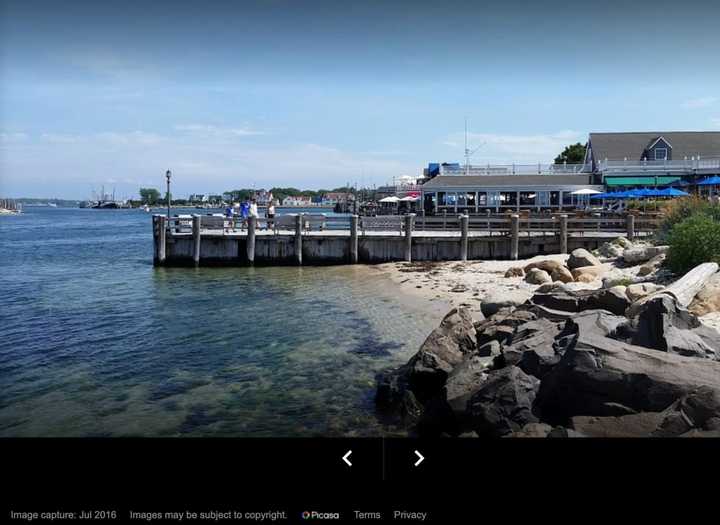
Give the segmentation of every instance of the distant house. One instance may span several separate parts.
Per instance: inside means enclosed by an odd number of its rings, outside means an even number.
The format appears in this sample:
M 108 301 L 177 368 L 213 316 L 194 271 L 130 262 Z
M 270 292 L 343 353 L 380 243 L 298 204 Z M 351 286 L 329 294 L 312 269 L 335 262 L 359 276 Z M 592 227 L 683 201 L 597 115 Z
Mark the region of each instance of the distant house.
M 204 194 L 191 194 L 188 199 L 189 202 L 194 203 L 201 203 L 208 202 L 208 196 Z
M 619 133 L 590 133 L 586 150 L 585 164 L 596 175 L 596 179 L 610 189 L 619 187 L 652 186 L 667 185 L 683 181 L 691 183 L 699 178 L 720 174 L 720 132 L 621 132 Z
M 333 206 L 339 203 L 352 202 L 355 200 L 355 196 L 351 193 L 343 192 L 328 192 L 322 196 L 321 204 L 327 206 Z
M 282 204 L 284 206 L 309 206 L 312 204 L 312 200 L 310 196 L 288 196 L 283 199 Z
M 264 189 L 260 189 L 255 192 L 254 196 L 259 206 L 267 206 L 273 198 L 272 192 L 268 191 Z

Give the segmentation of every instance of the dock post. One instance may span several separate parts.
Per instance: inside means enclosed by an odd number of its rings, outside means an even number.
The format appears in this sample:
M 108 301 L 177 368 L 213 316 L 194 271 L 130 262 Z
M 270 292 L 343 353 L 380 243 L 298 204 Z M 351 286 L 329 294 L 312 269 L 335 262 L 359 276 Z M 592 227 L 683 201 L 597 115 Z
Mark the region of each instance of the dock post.
M 194 264 L 198 267 L 200 260 L 201 236 L 201 216 L 196 214 L 192 216 L 193 248 L 193 256 Z
M 352 215 L 350 219 L 350 254 L 351 264 L 358 264 L 358 228 L 359 219 L 358 215 Z
M 295 253 L 296 261 L 298 265 L 302 265 L 302 215 L 298 213 L 295 217 Z
M 404 219 L 405 223 L 405 261 L 411 262 L 412 258 L 412 240 L 413 220 L 416 214 L 407 214 Z
M 510 247 L 510 258 L 513 260 L 518 260 L 519 254 L 519 215 L 513 213 L 510 217 L 511 240 Z
M 568 254 L 568 214 L 561 214 L 560 217 L 560 254 Z
M 627 236 L 628 240 L 632 241 L 635 236 L 635 216 L 629 213 L 626 217 L 626 224 Z
M 255 248 L 256 228 L 257 218 L 251 215 L 248 219 L 248 232 L 246 242 L 246 251 L 248 262 L 250 265 L 254 264 L 255 252 Z
M 469 220 L 469 216 L 465 214 L 460 217 L 461 231 L 461 261 L 467 261 L 468 255 L 468 238 Z

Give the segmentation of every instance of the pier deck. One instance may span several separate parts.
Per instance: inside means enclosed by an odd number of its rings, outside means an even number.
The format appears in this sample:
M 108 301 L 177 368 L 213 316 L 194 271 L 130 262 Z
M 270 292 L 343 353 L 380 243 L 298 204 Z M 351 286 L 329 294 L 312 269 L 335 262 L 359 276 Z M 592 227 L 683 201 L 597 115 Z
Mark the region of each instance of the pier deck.
M 391 230 L 361 230 L 358 216 L 352 217 L 349 229 L 306 230 L 298 217 L 296 228 L 275 230 L 257 227 L 255 220 L 250 219 L 247 229 L 235 229 L 219 226 L 202 228 L 203 216 L 193 216 L 189 225 L 189 219 L 156 215 L 153 219 L 155 265 L 314 265 L 424 261 L 515 259 L 545 254 L 567 253 L 577 248 L 593 249 L 622 235 L 632 238 L 651 235 L 657 224 L 645 219 L 642 228 L 636 230 L 634 216 L 627 219 L 581 219 L 574 221 L 563 215 L 556 220 L 540 219 L 521 219 L 516 215 L 487 229 L 470 229 L 467 217 L 461 217 L 458 230 L 414 229 L 414 218 L 411 214 L 402 218 L 401 227 Z

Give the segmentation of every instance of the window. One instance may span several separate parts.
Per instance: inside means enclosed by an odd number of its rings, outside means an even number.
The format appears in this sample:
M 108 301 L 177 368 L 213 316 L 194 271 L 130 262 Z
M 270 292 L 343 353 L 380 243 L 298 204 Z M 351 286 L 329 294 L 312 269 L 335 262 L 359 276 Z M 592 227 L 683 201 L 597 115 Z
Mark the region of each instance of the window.
M 536 201 L 537 194 L 534 192 L 520 192 L 520 205 L 525 206 L 531 205 L 535 205 Z
M 655 148 L 654 152 L 655 156 L 655 160 L 667 160 L 667 148 Z
M 478 192 L 478 205 L 481 206 L 486 206 L 488 203 L 488 194 L 485 192 Z

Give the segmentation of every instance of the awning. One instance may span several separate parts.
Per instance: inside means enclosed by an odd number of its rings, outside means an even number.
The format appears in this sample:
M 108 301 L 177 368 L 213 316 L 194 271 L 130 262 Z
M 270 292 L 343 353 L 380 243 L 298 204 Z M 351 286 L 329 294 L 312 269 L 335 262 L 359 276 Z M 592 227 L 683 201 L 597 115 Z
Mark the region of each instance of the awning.
M 644 186 L 667 185 L 681 180 L 681 177 L 673 176 L 659 176 L 655 177 L 649 176 L 644 177 L 605 177 L 605 185 L 609 187 L 616 186 Z

